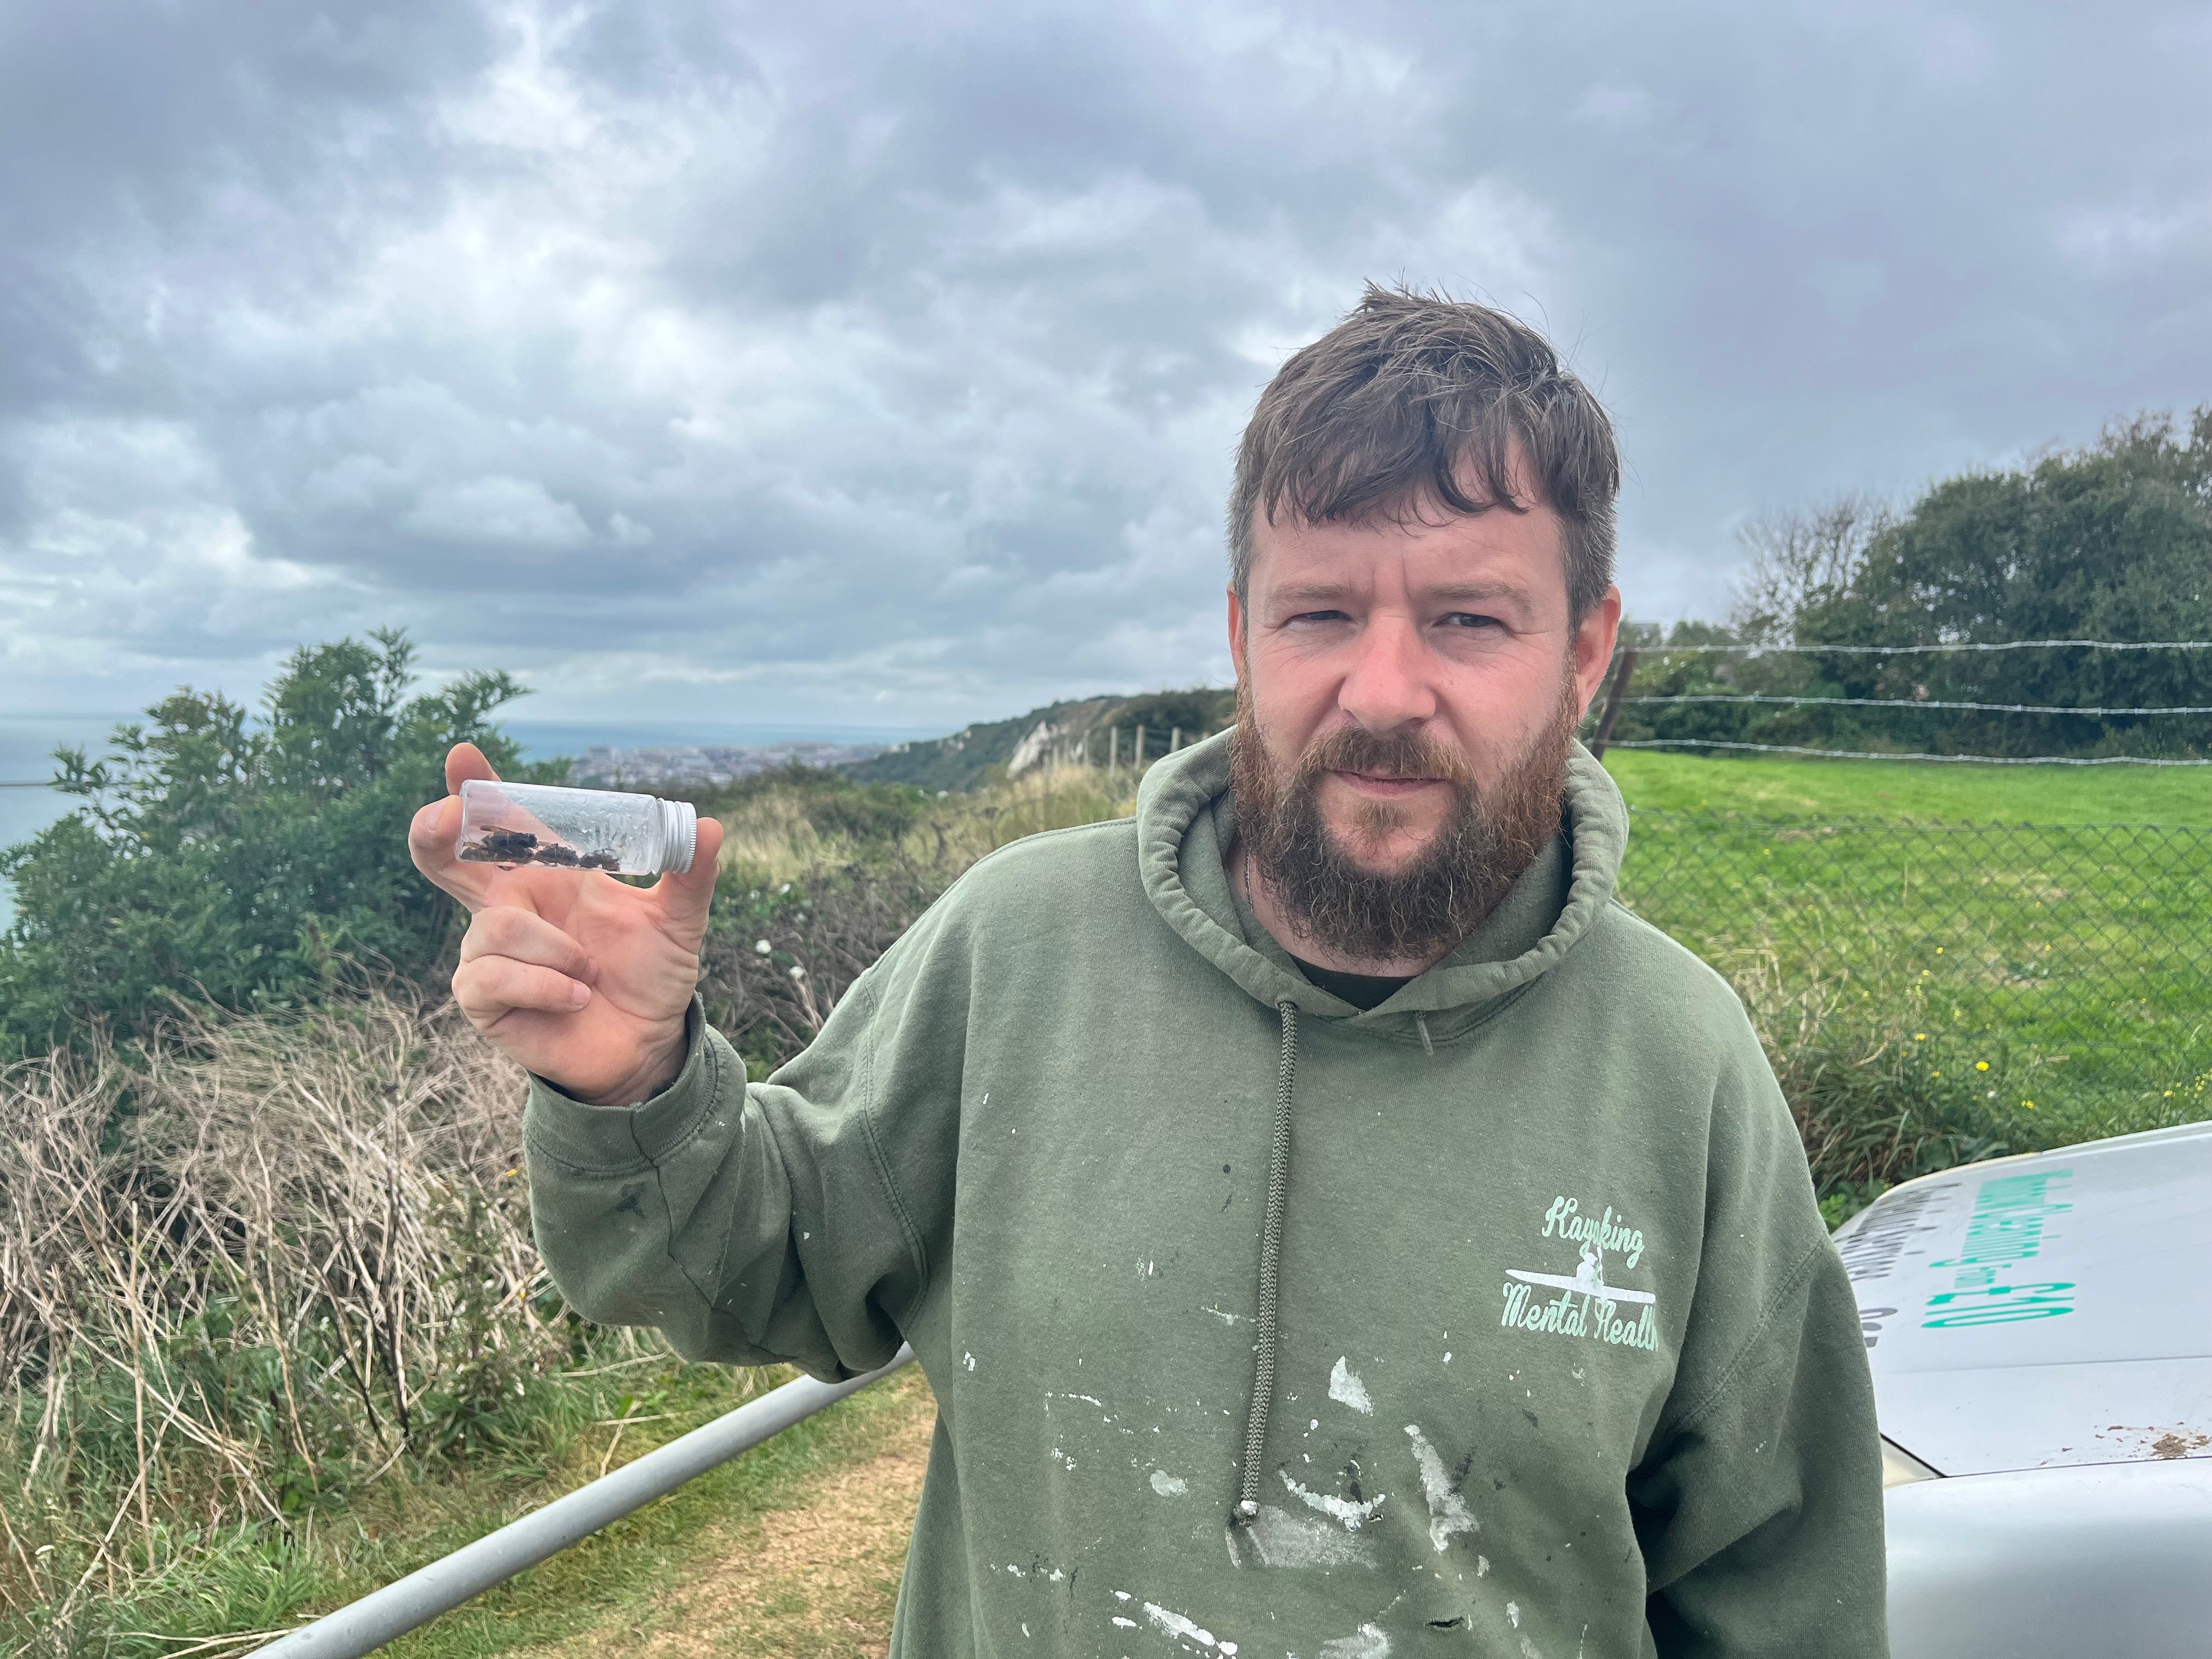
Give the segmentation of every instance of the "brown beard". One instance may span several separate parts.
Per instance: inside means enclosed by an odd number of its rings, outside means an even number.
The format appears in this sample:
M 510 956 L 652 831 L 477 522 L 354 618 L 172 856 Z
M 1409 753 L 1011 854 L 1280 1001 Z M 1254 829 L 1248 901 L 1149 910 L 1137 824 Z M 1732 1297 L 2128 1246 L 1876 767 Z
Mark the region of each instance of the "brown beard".
M 1377 737 L 1353 726 L 1328 733 L 1305 750 L 1285 780 L 1263 741 L 1247 685 L 1239 684 L 1231 765 L 1238 833 L 1258 872 L 1298 935 L 1352 960 L 1376 963 L 1434 960 L 1479 927 L 1560 828 L 1570 739 L 1580 714 L 1571 675 L 1551 720 L 1488 796 L 1480 790 L 1463 756 L 1415 735 Z M 1395 873 L 1375 873 L 1360 867 L 1341 847 L 1321 813 L 1317 787 L 1330 770 L 1443 778 L 1454 788 L 1455 805 L 1428 848 Z M 1402 814 L 1387 800 L 1362 804 L 1357 833 L 1374 840 L 1399 826 Z

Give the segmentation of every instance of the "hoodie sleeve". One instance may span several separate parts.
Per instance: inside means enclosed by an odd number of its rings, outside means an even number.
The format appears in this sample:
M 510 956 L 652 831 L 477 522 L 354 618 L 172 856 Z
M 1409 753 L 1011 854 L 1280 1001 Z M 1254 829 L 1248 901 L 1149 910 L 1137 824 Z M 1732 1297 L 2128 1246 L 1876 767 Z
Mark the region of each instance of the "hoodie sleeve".
M 1884 1516 L 1877 1423 L 1855 1297 L 1820 1220 L 1794 1123 L 1747 1024 L 1742 1054 L 1715 1100 L 1703 1285 L 1693 1308 L 1674 1390 L 1643 1462 L 1628 1483 L 1647 1566 L 1648 1618 L 1658 1652 L 1668 1659 L 1722 1659 L 1787 1653 L 1795 1658 L 1880 1659 L 1886 1652 Z
M 742 1060 L 693 1004 L 687 1061 L 675 1082 L 650 1101 L 624 1110 L 588 1106 L 534 1079 L 526 1109 L 525 1133 L 535 1237 L 556 1282 L 580 1315 L 599 1323 L 657 1327 L 686 1358 L 748 1364 L 787 1362 L 824 1381 L 856 1375 L 886 1363 L 896 1351 L 949 1240 L 963 1042 L 964 975 L 921 972 L 928 918 L 851 987 L 808 1048 L 766 1083 L 749 1085 Z

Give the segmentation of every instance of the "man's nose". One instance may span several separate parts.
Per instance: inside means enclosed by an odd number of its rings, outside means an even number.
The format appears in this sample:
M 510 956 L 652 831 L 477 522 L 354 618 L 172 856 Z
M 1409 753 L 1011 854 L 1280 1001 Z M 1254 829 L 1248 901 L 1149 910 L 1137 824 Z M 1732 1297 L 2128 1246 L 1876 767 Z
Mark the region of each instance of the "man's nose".
M 1435 716 L 1439 704 L 1427 673 L 1426 654 L 1412 620 L 1383 615 L 1370 618 L 1353 648 L 1358 654 L 1339 691 L 1339 706 L 1370 733 L 1382 734 L 1419 724 Z

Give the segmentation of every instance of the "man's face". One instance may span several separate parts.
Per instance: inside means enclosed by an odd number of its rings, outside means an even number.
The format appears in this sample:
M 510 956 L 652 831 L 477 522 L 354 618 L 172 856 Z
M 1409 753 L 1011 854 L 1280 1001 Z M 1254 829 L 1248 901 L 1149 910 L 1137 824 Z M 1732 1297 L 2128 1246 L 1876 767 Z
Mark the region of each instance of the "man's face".
M 1409 526 L 1255 522 L 1248 604 L 1230 594 L 1230 634 L 1249 729 L 1258 732 L 1273 800 L 1304 803 L 1324 859 L 1355 884 L 1365 878 L 1387 898 L 1394 878 L 1413 878 L 1448 848 L 1467 854 L 1485 812 L 1530 806 L 1515 796 L 1553 787 L 1551 828 L 1556 828 L 1556 782 L 1566 736 L 1599 687 L 1613 648 L 1620 603 L 1613 590 L 1576 626 L 1570 624 L 1561 521 L 1546 504 L 1526 510 L 1451 516 L 1433 510 Z

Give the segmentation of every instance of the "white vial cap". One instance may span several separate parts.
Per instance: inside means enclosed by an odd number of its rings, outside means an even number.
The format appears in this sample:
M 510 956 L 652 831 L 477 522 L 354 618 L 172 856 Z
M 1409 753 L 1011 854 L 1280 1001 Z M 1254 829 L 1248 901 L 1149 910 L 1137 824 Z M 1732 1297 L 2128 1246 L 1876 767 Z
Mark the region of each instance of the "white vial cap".
M 696 852 L 697 820 L 696 808 L 689 802 L 658 799 L 663 855 L 659 862 L 664 870 L 676 873 L 689 872 Z

